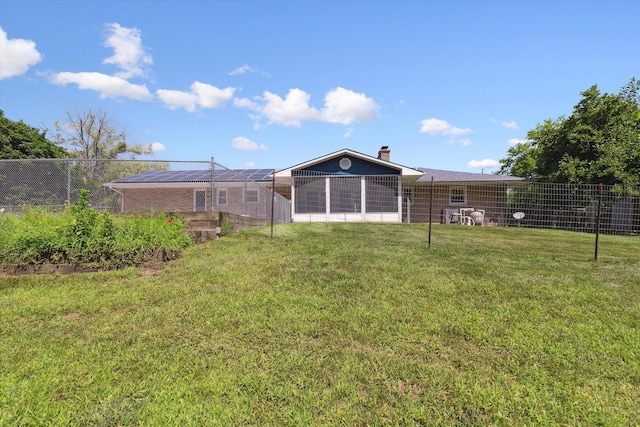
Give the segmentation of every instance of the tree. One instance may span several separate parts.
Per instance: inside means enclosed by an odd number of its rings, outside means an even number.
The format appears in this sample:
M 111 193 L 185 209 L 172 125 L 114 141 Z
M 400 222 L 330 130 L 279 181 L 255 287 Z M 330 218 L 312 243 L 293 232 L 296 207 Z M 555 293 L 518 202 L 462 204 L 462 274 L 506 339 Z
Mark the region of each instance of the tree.
M 554 120 L 549 119 L 528 133 L 526 143 L 510 148 L 506 158 L 500 160 L 501 168 L 497 173 L 533 178 L 546 182 L 569 183 L 600 183 L 621 186 L 627 188 L 640 185 L 640 82 L 633 77 L 628 84 L 622 88 L 618 94 L 601 94 L 596 85 L 581 93 L 582 98 L 569 117 L 562 116 Z
M 103 110 L 89 108 L 85 110 L 78 110 L 74 112 L 66 111 L 66 123 L 58 121 L 54 125 L 58 133 L 56 139 L 58 143 L 68 146 L 72 157 L 80 159 L 115 159 L 127 153 L 133 159 L 137 154 L 151 154 L 149 146 L 138 144 L 131 145 L 126 142 L 126 133 L 124 129 L 118 129 L 114 120 Z
M 509 175 L 526 178 L 537 178 L 536 159 L 536 152 L 535 147 L 528 143 L 520 143 L 509 148 L 507 152 L 507 157 L 500 160 L 501 166 L 500 170 L 497 172 L 500 174 Z
M 64 123 L 59 121 L 54 124 L 57 131 L 56 140 L 68 147 L 72 158 L 79 159 L 74 164 L 71 171 L 72 199 L 78 194 L 76 189 L 82 188 L 90 191 L 93 205 L 103 208 L 111 206 L 120 196 L 102 185 L 115 178 L 139 171 L 153 169 L 155 165 L 148 163 L 141 163 L 115 162 L 109 160 L 129 160 L 134 159 L 139 155 L 152 153 L 150 145 L 134 144 L 127 143 L 126 131 L 118 126 L 113 118 L 105 110 L 90 108 L 73 112 L 65 111 L 66 118 Z
M 45 158 L 66 158 L 68 154 L 65 149 L 57 145 L 46 138 L 46 130 L 41 130 L 31 126 L 21 121 L 16 122 L 9 119 L 4 116 L 4 112 L 0 109 L 0 159 L 22 159 Z

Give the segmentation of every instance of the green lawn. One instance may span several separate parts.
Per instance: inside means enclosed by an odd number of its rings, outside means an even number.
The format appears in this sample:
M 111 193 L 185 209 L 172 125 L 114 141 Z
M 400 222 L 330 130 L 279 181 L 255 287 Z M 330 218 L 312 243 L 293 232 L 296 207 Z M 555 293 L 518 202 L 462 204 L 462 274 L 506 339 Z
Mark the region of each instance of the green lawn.
M 268 239 L 268 230 L 236 234 L 190 249 L 160 270 L 132 269 L 93 274 L 0 277 L 0 425 L 400 425 L 636 425 L 640 423 L 640 238 L 601 235 L 599 261 L 593 262 L 593 235 L 518 228 L 434 226 L 431 250 L 427 250 L 427 225 L 331 224 L 290 224 L 278 226 L 274 240 Z

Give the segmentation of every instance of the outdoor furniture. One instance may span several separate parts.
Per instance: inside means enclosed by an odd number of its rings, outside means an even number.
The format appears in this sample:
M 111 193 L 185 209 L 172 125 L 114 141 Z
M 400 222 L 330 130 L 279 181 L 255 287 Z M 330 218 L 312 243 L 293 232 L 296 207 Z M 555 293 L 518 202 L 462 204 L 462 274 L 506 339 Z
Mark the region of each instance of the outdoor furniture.
M 450 214 L 449 218 L 449 222 L 452 224 L 459 224 L 461 216 L 459 212 L 454 212 Z
M 481 210 L 474 208 L 460 208 L 460 214 L 459 212 L 460 217 L 459 224 L 464 225 L 471 225 L 469 226 L 478 225 L 483 225 L 485 213 L 485 210 Z

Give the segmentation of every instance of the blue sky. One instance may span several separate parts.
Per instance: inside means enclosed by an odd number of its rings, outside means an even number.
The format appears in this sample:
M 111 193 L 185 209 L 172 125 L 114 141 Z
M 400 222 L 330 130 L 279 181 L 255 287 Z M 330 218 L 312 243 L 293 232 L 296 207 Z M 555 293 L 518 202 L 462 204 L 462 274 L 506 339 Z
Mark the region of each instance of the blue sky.
M 383 144 L 391 147 L 391 161 L 407 166 L 491 173 L 510 145 L 526 139 L 527 132 L 546 119 L 569 114 L 583 91 L 596 83 L 602 92 L 616 92 L 634 76 L 640 78 L 640 1 L 123 1 L 0 0 L 0 106 L 6 117 L 40 127 L 53 128 L 55 121 L 64 119 L 66 110 L 102 108 L 127 132 L 129 143 L 153 144 L 156 160 L 207 160 L 212 156 L 224 166 L 282 169 L 345 148 L 375 156 Z

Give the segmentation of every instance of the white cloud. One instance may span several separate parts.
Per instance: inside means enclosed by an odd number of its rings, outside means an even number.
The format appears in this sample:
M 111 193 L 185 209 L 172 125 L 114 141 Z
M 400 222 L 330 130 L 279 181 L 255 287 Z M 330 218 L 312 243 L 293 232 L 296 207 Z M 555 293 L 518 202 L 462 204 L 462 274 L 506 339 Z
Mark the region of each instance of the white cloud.
M 255 102 L 247 98 L 234 98 L 233 103 L 234 107 L 239 108 L 248 109 L 256 113 L 250 113 L 249 116 L 251 119 L 255 121 L 254 126 L 256 130 L 262 127 L 259 122 L 261 118 L 261 105 L 257 102 Z
M 146 52 L 142 43 L 140 30 L 133 28 L 127 28 L 115 23 L 107 24 L 108 36 L 104 44 L 107 47 L 114 48 L 114 55 L 105 59 L 103 63 L 108 64 L 112 64 L 121 69 L 122 71 L 115 74 L 117 76 L 126 79 L 133 77 L 144 77 L 148 74 L 148 70 L 147 66 L 153 63 L 151 55 Z
M 214 86 L 196 81 L 191 86 L 190 91 L 184 91 L 160 89 L 156 91 L 158 98 L 170 109 L 184 109 L 189 112 L 195 112 L 197 107 L 208 108 L 212 109 L 224 107 L 233 97 L 236 88 L 229 87 L 224 89 L 220 89 Z
M 161 101 L 171 110 L 184 109 L 189 112 L 194 112 L 196 108 L 196 97 L 193 93 L 175 90 L 157 89 L 156 94 Z
M 145 85 L 139 85 L 133 84 L 119 77 L 104 74 L 96 72 L 81 72 L 77 73 L 69 72 L 52 73 L 49 78 L 52 83 L 62 85 L 73 83 L 77 84 L 79 88 L 83 90 L 88 89 L 100 92 L 100 98 L 128 98 L 143 101 L 151 100 L 152 96 Z
M 372 121 L 377 118 L 377 112 L 379 108 L 372 98 L 368 98 L 364 93 L 358 93 L 339 87 L 328 92 L 325 97 L 325 106 L 322 111 L 322 116 L 324 120 L 330 123 L 338 123 L 346 125 L 356 122 L 364 123 Z
M 247 98 L 234 98 L 233 103 L 234 106 L 238 108 L 243 108 L 252 110 L 257 111 L 259 112 L 261 108 L 260 104 L 251 100 Z
M 299 89 L 290 89 L 285 98 L 265 90 L 262 97 L 258 97 L 252 100 L 246 98 L 234 99 L 234 106 L 249 109 L 257 113 L 251 117 L 255 119 L 265 118 L 269 124 L 280 124 L 286 126 L 300 127 L 303 121 L 315 121 L 347 125 L 356 122 L 368 122 L 377 118 L 378 105 L 364 94 L 338 87 L 329 91 L 325 97 L 324 107 L 321 111 L 310 105 L 311 94 Z
M 346 132 L 343 134 L 343 138 L 348 139 L 346 138 L 350 138 L 353 133 L 354 129 L 352 128 L 348 128 Z
M 244 165 L 248 168 L 253 168 L 255 165 L 255 163 L 253 162 L 248 162 Z
M 147 145 L 151 152 L 161 152 L 166 151 L 166 147 L 162 143 L 155 142 Z
M 54 84 L 63 85 L 74 83 L 82 90 L 93 90 L 100 93 L 99 98 L 128 98 L 141 101 L 147 101 L 153 97 L 145 85 L 134 84 L 127 81 L 127 78 L 145 76 L 147 72 L 146 65 L 151 64 L 152 60 L 150 55 L 146 54 L 142 45 L 139 30 L 132 28 L 126 28 L 116 23 L 107 25 L 108 34 L 104 45 L 114 49 L 114 55 L 104 60 L 105 64 L 113 64 L 124 71 L 112 75 L 96 72 L 64 72 L 43 74 Z
M 256 69 L 246 64 L 243 65 L 229 72 L 228 74 L 232 76 L 245 74 L 248 73 L 252 73 L 257 71 Z
M 494 168 L 498 166 L 499 166 L 499 162 L 495 160 L 489 159 L 484 159 L 479 161 L 475 160 L 471 160 L 467 164 L 469 168 Z
M 530 141 L 526 139 L 522 140 L 523 139 L 511 138 L 513 139 L 509 139 L 508 142 L 509 146 L 515 146 L 519 144 L 526 144 L 530 142 Z
M 267 146 L 263 144 L 258 144 L 251 140 L 245 137 L 237 137 L 232 140 L 232 147 L 241 150 L 246 151 L 267 150 Z
M 276 123 L 286 126 L 300 127 L 302 120 L 319 120 L 321 117 L 317 109 L 309 106 L 310 95 L 299 89 L 290 89 L 288 94 L 284 99 L 273 93 L 265 91 L 263 95 L 264 104 L 261 109 L 261 113 L 267 118 L 270 125 Z
M 26 73 L 29 67 L 42 61 L 42 55 L 37 51 L 35 42 L 24 39 L 8 39 L 7 33 L 0 28 L 0 80 L 8 78 Z
M 501 125 L 503 127 L 512 130 L 516 131 L 519 130 L 519 127 L 515 121 L 510 121 L 508 122 L 502 122 Z
M 224 107 L 232 98 L 236 88 L 230 87 L 220 89 L 214 86 L 196 81 L 191 85 L 191 90 L 196 96 L 198 105 L 204 108 L 216 109 Z
M 460 128 L 454 127 L 444 120 L 433 118 L 423 120 L 420 122 L 422 126 L 420 132 L 423 133 L 427 133 L 433 135 L 441 134 L 446 135 L 460 135 L 467 134 L 472 132 L 472 130 L 467 128 Z

